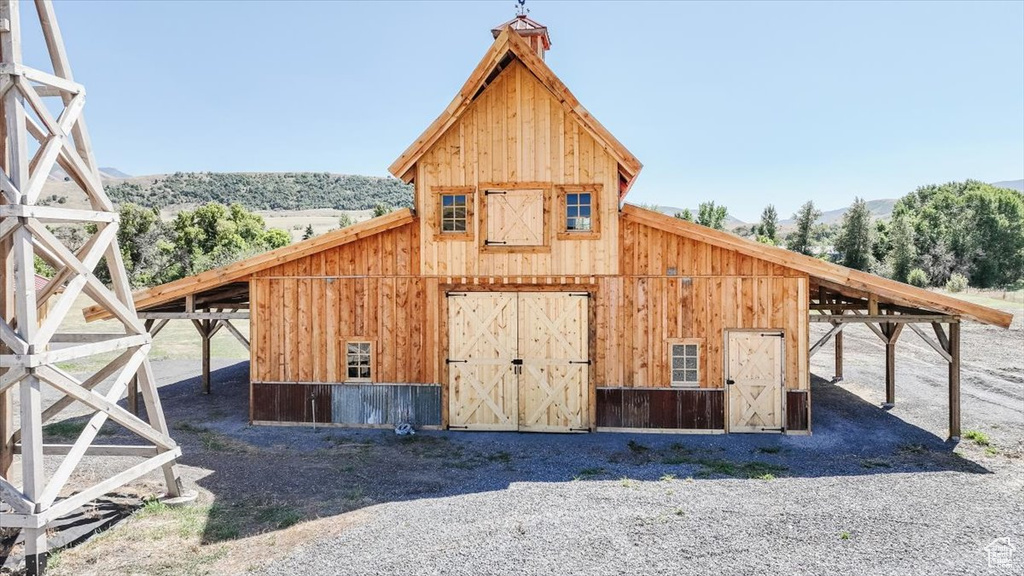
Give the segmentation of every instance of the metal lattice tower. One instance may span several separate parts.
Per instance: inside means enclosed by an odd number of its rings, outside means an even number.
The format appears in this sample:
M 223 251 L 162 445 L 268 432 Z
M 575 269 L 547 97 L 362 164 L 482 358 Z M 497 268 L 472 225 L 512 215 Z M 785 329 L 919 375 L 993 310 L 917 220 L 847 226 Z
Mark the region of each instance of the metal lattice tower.
M 22 7 L 18 0 L 0 0 L 0 263 L 0 421 L 0 499 L 7 508 L 0 515 L 0 527 L 24 529 L 27 567 L 30 574 L 43 571 L 47 550 L 46 529 L 54 520 L 158 468 L 162 468 L 169 497 L 183 496 L 175 462 L 182 452 L 168 432 L 148 356 L 152 339 L 136 313 L 117 240 L 118 214 L 104 191 L 82 114 L 85 97 L 84 86 L 74 81 L 51 0 L 35 0 L 34 4 L 52 70 L 46 71 L 24 65 L 22 57 Z M 70 496 L 61 492 L 84 457 L 96 453 L 137 457 L 129 468 Z M 61 334 L 59 330 L 65 317 L 72 313 L 76 299 L 83 293 L 111 314 L 120 325 L 117 334 Z M 43 424 L 74 404 L 83 405 L 93 414 L 74 444 L 67 445 L 46 444 L 43 438 Z M 77 210 L 40 204 L 41 190 L 56 165 L 82 190 L 91 208 Z M 144 438 L 146 445 L 96 447 L 92 441 L 108 419 Z M 47 224 L 92 225 L 95 230 L 81 247 L 67 246 L 47 228 Z M 112 354 L 117 356 L 83 380 L 57 367 L 58 363 Z M 133 378 L 137 378 L 148 418 L 145 422 L 117 404 Z M 39 257 L 57 272 L 45 286 L 35 286 L 34 258 Z M 93 272 L 104 257 L 112 283 L 108 288 Z M 51 386 L 63 397 L 44 407 L 42 391 Z M 60 459 L 52 474 L 44 474 L 44 458 Z M 19 400 L 20 429 L 14 430 L 14 399 Z M 20 454 L 20 479 L 13 465 L 15 454 Z M 48 301 L 48 312 L 41 316 L 39 308 Z M 24 22 L 35 23 L 29 13 Z

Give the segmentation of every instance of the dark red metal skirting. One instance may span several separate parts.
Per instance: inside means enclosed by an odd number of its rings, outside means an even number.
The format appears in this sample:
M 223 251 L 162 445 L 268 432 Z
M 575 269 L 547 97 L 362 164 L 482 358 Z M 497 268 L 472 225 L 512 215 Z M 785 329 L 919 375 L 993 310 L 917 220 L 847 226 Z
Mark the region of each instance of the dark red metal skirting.
M 252 394 L 253 420 L 272 422 L 315 422 L 322 423 L 328 423 L 332 421 L 331 385 L 313 385 L 293 383 L 252 383 Z M 315 398 L 315 413 L 313 400 Z
M 787 391 L 786 396 L 786 408 L 787 430 L 800 431 L 805 431 L 809 429 L 809 416 L 808 395 L 806 391 Z
M 597 426 L 613 428 L 690 429 L 720 430 L 724 428 L 724 391 L 715 389 L 667 389 L 597 388 Z

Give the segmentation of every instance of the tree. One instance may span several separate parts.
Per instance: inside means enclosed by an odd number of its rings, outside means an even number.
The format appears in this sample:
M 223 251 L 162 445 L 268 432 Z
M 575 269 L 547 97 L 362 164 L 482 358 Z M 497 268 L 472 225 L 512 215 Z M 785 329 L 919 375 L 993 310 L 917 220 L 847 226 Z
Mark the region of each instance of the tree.
M 770 204 L 763 209 L 760 219 L 760 223 L 755 227 L 755 235 L 760 242 L 773 245 L 777 243 L 778 214 L 774 206 Z
M 302 240 L 307 240 L 312 238 L 315 236 L 315 232 L 311 224 L 308 224 L 306 228 L 302 237 Z
M 796 231 L 790 234 L 787 238 L 786 247 L 790 250 L 808 255 L 812 254 L 812 236 L 817 219 L 821 216 L 821 212 L 815 208 L 813 201 L 809 201 L 802 205 L 794 217 L 797 226 Z
M 1024 278 L 1024 193 L 1015 190 L 998 188 L 979 181 L 969 180 L 938 185 L 922 186 L 899 200 L 894 207 L 894 217 L 903 214 L 911 215 L 914 231 L 914 242 L 921 266 L 935 285 L 943 285 L 954 271 L 966 275 L 973 286 L 986 287 L 1011 284 Z
M 839 234 L 836 243 L 836 248 L 841 256 L 841 263 L 846 266 L 860 270 L 867 270 L 872 263 L 873 229 L 871 221 L 871 214 L 866 202 L 861 198 L 857 197 L 852 205 L 843 216 Z
M 379 203 L 374 206 L 373 211 L 373 217 L 375 218 L 386 215 L 392 211 L 391 207 L 382 203 Z
M 339 218 L 338 222 L 339 224 L 339 228 L 344 228 L 352 225 L 355 223 L 351 216 L 347 213 L 343 213 Z
M 905 212 L 894 217 L 889 228 L 889 241 L 890 249 L 886 257 L 892 278 L 901 282 L 908 282 L 910 273 L 915 267 L 917 263 L 917 255 L 914 240 L 914 229 L 910 222 L 910 218 Z M 921 274 L 927 279 L 927 273 L 922 269 Z
M 699 205 L 696 223 L 713 229 L 724 230 L 724 222 L 727 216 L 727 208 L 724 206 L 719 206 L 713 201 L 708 202 L 704 202 Z
M 687 208 L 681 211 L 674 214 L 674 217 L 685 221 L 694 222 L 694 217 L 692 211 Z

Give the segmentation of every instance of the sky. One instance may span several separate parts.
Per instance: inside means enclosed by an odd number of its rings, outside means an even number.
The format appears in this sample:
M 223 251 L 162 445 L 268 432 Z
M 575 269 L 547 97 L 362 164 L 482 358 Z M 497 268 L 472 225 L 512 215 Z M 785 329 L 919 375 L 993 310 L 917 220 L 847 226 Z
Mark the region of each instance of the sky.
M 585 106 L 645 164 L 628 200 L 690 208 L 707 199 L 726 205 L 735 216 L 751 222 L 769 202 L 785 217 L 809 198 L 825 210 L 846 206 L 857 196 L 870 199 L 899 197 L 921 185 L 971 178 L 990 182 L 1024 178 L 1024 2 L 790 2 L 564 2 L 529 0 L 530 16 L 549 27 L 553 45 L 546 61 Z M 514 0 L 490 2 L 95 2 L 79 0 L 55 2 L 76 79 L 87 87 L 86 114 L 99 163 L 135 175 L 188 171 L 318 171 L 385 176 L 389 165 L 449 103 L 491 43 L 490 29 L 514 16 Z M 32 30 L 26 29 L 25 61 L 39 63 L 45 55 Z

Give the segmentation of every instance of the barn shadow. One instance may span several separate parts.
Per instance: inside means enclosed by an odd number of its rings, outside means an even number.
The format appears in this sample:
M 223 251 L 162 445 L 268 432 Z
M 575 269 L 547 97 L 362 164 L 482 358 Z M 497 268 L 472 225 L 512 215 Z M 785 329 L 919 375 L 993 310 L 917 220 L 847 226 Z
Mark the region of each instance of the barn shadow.
M 411 437 L 399 437 L 389 430 L 256 426 L 248 426 L 248 363 L 222 364 L 213 374 L 213 394 L 201 395 L 198 377 L 183 378 L 159 388 L 171 432 L 184 448 L 183 464 L 206 471 L 195 483 L 213 495 L 203 539 L 208 542 L 228 540 L 284 528 L 300 521 L 337 515 L 374 504 L 502 490 L 517 482 L 655 481 L 668 476 L 701 480 L 829 477 L 913 472 L 924 473 L 955 471 L 974 474 L 990 473 L 986 468 L 953 452 L 955 445 L 900 418 L 836 384 L 813 377 L 813 435 L 693 435 L 606 433 L 566 435 L 546 434 L 423 431 Z

